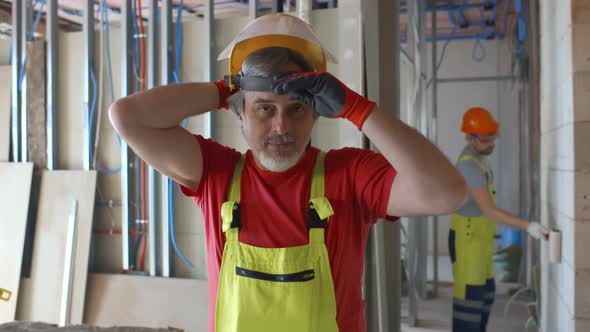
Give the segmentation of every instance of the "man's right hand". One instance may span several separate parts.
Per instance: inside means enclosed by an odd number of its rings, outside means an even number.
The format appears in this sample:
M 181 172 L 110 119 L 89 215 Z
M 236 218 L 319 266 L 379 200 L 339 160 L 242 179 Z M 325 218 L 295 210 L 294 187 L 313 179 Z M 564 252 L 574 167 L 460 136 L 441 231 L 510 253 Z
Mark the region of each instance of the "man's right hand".
M 237 89 L 231 89 L 227 86 L 225 85 L 225 81 L 223 80 L 219 80 L 214 82 L 217 87 L 219 95 L 219 103 L 218 108 L 221 109 L 228 109 L 229 107 L 228 103 L 227 102 L 227 98 L 239 90 Z
M 527 227 L 527 233 L 532 237 L 539 240 L 542 239 L 547 239 L 548 233 L 549 235 L 549 230 L 538 222 L 532 222 L 531 221 Z

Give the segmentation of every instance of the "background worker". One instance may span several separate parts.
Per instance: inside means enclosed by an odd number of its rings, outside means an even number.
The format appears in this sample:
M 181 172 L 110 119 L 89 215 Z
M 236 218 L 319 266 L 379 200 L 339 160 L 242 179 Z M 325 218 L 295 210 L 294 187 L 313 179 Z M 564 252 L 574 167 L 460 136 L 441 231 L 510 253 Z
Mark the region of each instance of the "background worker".
M 457 160 L 457 167 L 468 183 L 469 198 L 466 203 L 452 215 L 449 236 L 449 250 L 453 267 L 454 288 L 453 315 L 453 332 L 482 332 L 486 329 L 495 295 L 495 285 L 493 265 L 494 241 L 496 230 L 496 222 L 515 228 L 526 230 L 529 235 L 536 239 L 542 239 L 549 231 L 539 223 L 523 220 L 496 206 L 496 192 L 494 186 L 494 175 L 489 164 L 488 156 L 494 151 L 500 125 L 485 108 L 475 107 L 466 111 L 463 117 L 461 130 L 466 136 L 467 144 Z

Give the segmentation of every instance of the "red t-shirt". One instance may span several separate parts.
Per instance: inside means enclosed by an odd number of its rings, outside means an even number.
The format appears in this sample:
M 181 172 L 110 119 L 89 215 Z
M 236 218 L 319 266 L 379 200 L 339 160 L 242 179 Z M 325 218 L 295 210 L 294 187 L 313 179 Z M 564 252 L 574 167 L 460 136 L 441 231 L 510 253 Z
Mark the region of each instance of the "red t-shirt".
M 340 331 L 351 332 L 365 331 L 364 302 L 362 298 L 362 277 L 366 242 L 371 225 L 379 218 L 385 218 L 390 190 L 396 172 L 383 156 L 369 150 L 353 148 L 330 150 L 325 159 L 325 195 L 329 200 L 335 213 L 329 221 L 326 231 L 326 242 L 334 281 L 337 310 L 337 321 Z M 251 150 L 247 152 L 241 180 L 241 199 L 240 204 L 242 227 L 240 231 L 240 241 L 251 245 L 270 248 L 306 245 L 309 240 L 306 216 L 309 199 L 313 167 L 318 149 L 312 147 L 307 149 L 298 164 L 285 172 L 278 173 L 262 170 L 256 165 Z M 221 261 L 225 241 L 220 213 L 222 203 L 226 201 L 235 165 L 240 157 L 240 152 L 199 136 L 195 136 L 199 141 L 203 157 L 203 172 L 201 180 L 195 192 L 183 187 L 184 194 L 193 197 L 204 215 L 209 283 L 209 331 L 214 332 L 216 299 Z

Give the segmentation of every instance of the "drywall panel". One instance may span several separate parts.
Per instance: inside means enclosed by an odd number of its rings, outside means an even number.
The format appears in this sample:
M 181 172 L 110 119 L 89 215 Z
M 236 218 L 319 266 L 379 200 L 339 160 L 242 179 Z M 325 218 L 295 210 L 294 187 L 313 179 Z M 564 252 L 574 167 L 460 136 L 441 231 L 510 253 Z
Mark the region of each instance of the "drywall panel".
M 11 66 L 0 66 L 0 142 L 0 161 L 9 161 L 10 128 L 11 95 L 11 82 L 12 77 L 11 72 Z
M 62 294 L 62 281 L 64 273 L 65 257 L 68 222 L 73 201 L 77 201 L 77 228 L 76 233 L 75 256 L 73 263 L 73 279 L 71 285 L 71 324 L 78 324 L 82 323 L 88 268 L 88 259 L 93 216 L 96 185 L 96 171 L 44 171 L 42 174 L 33 248 L 33 253 L 30 280 L 20 289 L 23 293 L 19 300 L 17 317 L 22 320 L 40 321 L 50 323 L 58 323 L 60 315 L 60 309 Z
M 8 301 L 0 301 L 0 324 L 13 321 L 15 317 L 21 272 L 22 256 L 26 230 L 33 171 L 33 163 L 11 163 L 1 162 L 0 167 L 0 182 L 2 186 L 0 193 L 0 287 L 12 293 Z
M 83 83 L 84 77 L 83 72 L 83 58 L 84 40 L 82 32 L 70 33 L 63 32 L 58 34 L 60 50 L 59 55 L 58 95 L 58 136 L 57 141 L 59 145 L 58 154 L 58 164 L 60 169 L 82 169 L 83 163 L 83 144 L 84 122 Z M 120 58 L 113 53 L 112 59 Z M 113 67 L 113 71 L 118 72 L 117 67 Z
M 91 273 L 88 277 L 88 282 L 84 320 L 85 324 L 96 326 L 141 326 L 157 328 L 172 327 L 182 329 L 187 332 L 207 332 L 208 320 L 208 295 L 207 281 L 201 280 L 166 278 L 149 278 L 145 277 L 115 274 L 97 274 Z

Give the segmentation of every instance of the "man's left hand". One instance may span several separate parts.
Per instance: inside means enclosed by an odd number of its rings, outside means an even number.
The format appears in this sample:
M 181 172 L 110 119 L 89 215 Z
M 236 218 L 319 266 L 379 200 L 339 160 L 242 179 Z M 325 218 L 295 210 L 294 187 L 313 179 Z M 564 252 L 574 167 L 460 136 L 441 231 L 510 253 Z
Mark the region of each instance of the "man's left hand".
M 276 83 L 272 90 L 276 94 L 286 94 L 292 97 L 303 101 L 312 106 L 314 111 L 322 116 L 332 118 L 338 117 L 347 119 L 357 126 L 360 131 L 365 120 L 374 108 L 376 104 L 355 92 L 350 89 L 335 77 L 327 72 L 308 72 L 306 73 L 298 73 Z

